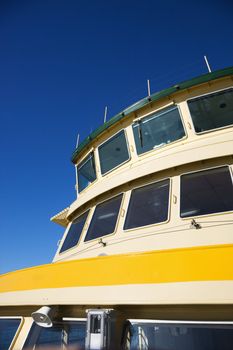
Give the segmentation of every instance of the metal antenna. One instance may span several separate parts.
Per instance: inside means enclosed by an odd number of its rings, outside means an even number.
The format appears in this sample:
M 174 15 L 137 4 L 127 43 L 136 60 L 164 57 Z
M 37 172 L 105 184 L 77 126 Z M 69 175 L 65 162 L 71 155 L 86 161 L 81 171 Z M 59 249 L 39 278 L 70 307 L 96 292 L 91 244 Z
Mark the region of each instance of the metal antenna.
M 151 80 L 147 79 L 147 83 L 148 95 L 149 97 L 151 95 L 150 86 L 150 81 Z
M 75 166 L 75 175 L 76 181 L 75 188 L 77 195 L 78 198 L 78 177 L 77 166 Z M 77 149 L 79 145 L 80 135 L 78 132 L 76 144 L 76 149 Z
M 79 146 L 80 134 L 77 135 L 76 148 Z
M 107 113 L 108 109 L 106 105 L 104 113 L 104 124 L 106 122 L 107 118 Z
M 210 73 L 211 73 L 211 69 L 206 55 L 204 57 L 206 65 L 207 65 L 208 71 Z

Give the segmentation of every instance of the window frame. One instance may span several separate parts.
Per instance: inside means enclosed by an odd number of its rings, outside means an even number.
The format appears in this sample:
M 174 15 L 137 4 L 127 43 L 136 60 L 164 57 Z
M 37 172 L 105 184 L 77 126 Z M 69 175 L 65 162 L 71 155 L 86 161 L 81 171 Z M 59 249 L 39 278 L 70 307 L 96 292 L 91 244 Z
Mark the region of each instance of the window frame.
M 87 321 L 87 318 L 85 318 L 79 317 L 81 318 L 75 317 L 62 317 L 62 321 L 68 321 L 66 322 L 71 321 L 71 322 L 74 321 Z M 30 333 L 32 328 L 35 323 L 32 319 L 32 321 L 28 331 L 27 332 L 27 333 L 24 340 L 22 349 L 24 349 L 25 344 L 28 339 L 29 333 Z M 38 333 L 36 336 L 36 340 L 38 337 Z M 35 344 L 34 342 L 33 347 L 35 347 L 36 343 Z M 10 350 L 10 348 L 8 349 Z M 33 339 L 32 340 L 33 342 Z
M 113 171 L 117 169 L 128 162 L 132 159 L 128 137 L 127 128 L 123 128 L 119 130 L 104 141 L 98 145 L 97 150 L 98 154 L 99 166 L 101 176 L 103 177 L 107 175 Z M 111 169 L 106 172 L 103 175 L 101 168 L 101 160 L 99 150 L 99 148 L 105 144 L 106 143 L 113 138 L 122 131 L 124 132 L 128 154 L 128 159 Z
M 150 324 L 151 323 L 170 324 L 200 324 L 213 325 L 233 325 L 233 321 L 205 321 L 187 320 L 170 320 L 152 319 L 127 319 L 129 322 L 134 323 L 146 323 Z
M 127 337 L 127 332 L 129 332 L 129 324 L 133 326 L 143 324 L 148 325 L 152 324 L 161 326 L 162 325 L 167 326 L 165 325 L 170 325 L 173 327 L 179 327 L 183 325 L 186 326 L 196 326 L 200 325 L 200 327 L 203 326 L 210 326 L 210 328 L 214 328 L 214 325 L 219 326 L 232 326 L 233 328 L 233 321 L 212 321 L 180 320 L 170 320 L 164 319 L 166 320 L 156 319 L 134 319 L 128 318 L 130 319 L 126 319 L 126 323 L 122 330 L 122 345 L 125 346 L 127 342 L 128 338 Z M 131 340 L 132 334 L 130 337 L 130 342 Z
M 205 218 L 210 216 L 225 215 L 231 214 L 233 213 L 233 209 L 232 211 L 228 211 L 213 213 L 201 215 L 194 215 L 187 217 L 181 217 L 181 178 L 182 176 L 196 173 L 200 173 L 200 172 L 212 170 L 225 167 L 228 167 L 232 183 L 232 188 L 233 186 L 233 176 L 232 165 L 230 164 L 223 164 L 225 165 L 220 165 L 213 167 L 204 168 L 197 170 L 183 173 L 179 175 L 179 209 L 179 218 L 183 220 L 190 220 L 193 218 Z
M 76 216 L 75 217 L 72 221 L 73 222 L 70 222 L 65 231 L 58 247 L 58 255 L 61 256 L 70 251 L 76 249 L 79 245 L 82 239 L 85 229 L 87 229 L 88 228 L 90 223 L 89 220 L 90 214 L 91 216 L 92 207 L 90 207 L 90 208 L 81 213 L 80 215 Z M 60 252 L 60 251 L 67 236 L 70 228 L 74 221 L 86 213 L 87 212 L 88 212 L 86 220 L 83 227 L 78 241 L 76 245 L 62 252 Z
M 24 323 L 24 317 L 22 316 L 0 316 L 0 320 L 3 319 L 7 320 L 12 319 L 19 319 L 20 321 L 20 322 L 15 333 L 9 346 L 9 350 L 11 350 L 15 343 L 21 330 Z
M 124 232 L 129 233 L 136 230 L 140 230 L 146 228 L 154 227 L 155 226 L 167 224 L 171 219 L 171 210 L 172 190 L 172 177 L 166 177 L 159 180 L 153 181 L 151 181 L 147 183 L 142 186 L 138 186 L 134 187 L 130 190 L 130 193 L 128 201 L 127 206 L 125 209 L 124 222 L 123 220 L 122 230 L 124 234 Z M 148 186 L 146 185 L 151 185 L 160 182 L 164 181 L 167 180 L 169 181 L 169 188 L 168 201 L 167 220 L 165 221 L 160 222 L 142 226 L 134 227 L 135 228 L 124 229 L 124 227 L 128 211 L 130 202 L 132 195 L 132 191 L 140 188 Z
M 82 193 L 93 184 L 98 180 L 97 169 L 97 161 L 95 155 L 94 148 L 92 148 L 88 153 L 83 156 L 77 164 L 75 164 L 76 182 L 76 187 L 78 195 L 80 195 Z M 91 155 L 92 152 L 94 160 L 95 168 L 96 179 L 85 187 L 85 188 L 80 191 L 79 190 L 78 173 L 78 166 L 87 158 Z
M 179 105 L 180 104 L 172 103 L 168 105 L 162 107 L 157 110 L 150 112 L 133 120 L 133 121 L 130 126 L 131 126 L 132 130 L 134 145 L 135 152 L 137 156 L 138 157 L 142 157 L 151 153 L 162 150 L 170 145 L 173 145 L 183 140 L 186 140 L 188 137 L 187 129 L 186 128 L 185 121 L 183 117 L 181 109 Z M 171 108 L 171 110 L 173 106 L 174 110 L 176 106 L 177 107 L 180 117 L 181 122 L 184 130 L 184 134 L 186 134 L 181 138 L 176 140 L 168 144 L 165 144 L 161 146 L 154 149 L 149 150 L 140 154 L 138 154 L 137 150 L 136 143 L 133 130 L 133 124 L 139 121 L 141 121 L 145 118 L 147 118 L 153 115 L 153 114 L 162 112 L 163 110 L 167 108 Z
M 118 230 L 119 225 L 120 217 L 124 203 L 125 196 L 125 192 L 123 190 L 115 195 L 99 202 L 94 206 L 90 209 L 92 209 L 92 215 L 90 220 L 89 221 L 85 236 L 84 234 L 83 237 L 83 243 L 85 244 L 89 244 L 97 241 L 97 242 L 101 240 L 102 238 L 109 237 L 115 235 Z M 121 203 L 117 217 L 117 218 L 114 231 L 111 233 L 107 235 L 101 236 L 97 238 L 92 239 L 87 241 L 85 241 L 85 239 L 93 217 L 97 206 L 114 198 L 119 196 L 122 195 Z
M 197 133 L 195 129 L 195 127 L 190 109 L 189 108 L 188 102 L 202 97 L 207 96 L 224 91 L 226 91 L 232 89 L 233 89 L 233 86 L 231 86 L 226 88 L 215 90 L 211 92 L 206 93 L 198 95 L 194 97 L 192 97 L 186 100 L 186 103 L 188 111 L 191 121 L 192 125 L 195 135 L 199 136 L 205 134 L 212 133 L 210 132 L 220 131 L 228 128 L 232 128 L 233 126 L 233 124 L 230 124 L 230 125 L 217 128 L 204 131 L 199 132 Z

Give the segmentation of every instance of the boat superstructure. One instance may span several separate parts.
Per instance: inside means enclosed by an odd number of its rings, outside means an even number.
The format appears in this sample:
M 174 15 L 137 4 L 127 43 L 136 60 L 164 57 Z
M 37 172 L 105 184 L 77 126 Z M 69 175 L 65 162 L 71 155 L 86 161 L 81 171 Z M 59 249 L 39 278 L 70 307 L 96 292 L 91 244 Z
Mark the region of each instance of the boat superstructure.
M 3 349 L 38 349 L 55 346 L 61 349 L 118 349 L 205 349 L 232 349 L 233 345 L 233 171 L 233 68 L 228 68 L 198 77 L 149 96 L 129 107 L 105 123 L 82 142 L 71 156 L 75 166 L 77 198 L 71 205 L 50 219 L 65 227 L 65 232 L 51 264 L 35 267 L 0 276 L 0 335 L 2 327 L 10 341 L 3 343 Z

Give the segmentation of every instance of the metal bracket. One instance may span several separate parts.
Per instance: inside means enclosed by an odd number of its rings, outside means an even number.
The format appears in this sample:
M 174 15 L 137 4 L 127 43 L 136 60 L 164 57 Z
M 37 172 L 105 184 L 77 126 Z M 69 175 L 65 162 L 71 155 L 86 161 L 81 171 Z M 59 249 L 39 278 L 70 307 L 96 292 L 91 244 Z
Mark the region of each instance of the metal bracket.
M 190 226 L 190 228 L 201 229 L 201 225 L 198 223 L 193 219 L 192 220 Z
M 102 245 L 104 248 L 107 244 L 105 241 L 104 243 L 102 239 L 103 238 L 99 239 L 98 243 Z

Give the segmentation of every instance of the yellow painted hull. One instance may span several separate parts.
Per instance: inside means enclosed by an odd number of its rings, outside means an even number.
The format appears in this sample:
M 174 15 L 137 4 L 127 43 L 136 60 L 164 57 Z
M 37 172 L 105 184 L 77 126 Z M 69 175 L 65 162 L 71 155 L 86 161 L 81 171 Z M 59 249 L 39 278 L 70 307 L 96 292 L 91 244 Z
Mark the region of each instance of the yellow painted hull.
M 134 254 L 107 256 L 43 265 L 13 272 L 0 276 L 0 304 L 5 305 L 18 304 L 47 303 L 80 304 L 97 303 L 106 304 L 152 303 L 190 302 L 194 303 L 211 302 L 211 296 L 216 294 L 214 302 L 225 303 L 232 303 L 229 299 L 232 294 L 233 268 L 233 245 L 219 245 L 147 252 Z M 211 286 L 219 290 L 219 294 L 212 290 L 208 295 L 207 290 Z M 227 294 L 222 292 L 228 288 Z M 218 294 L 221 299 L 217 300 Z M 202 289 L 204 285 L 206 291 Z

